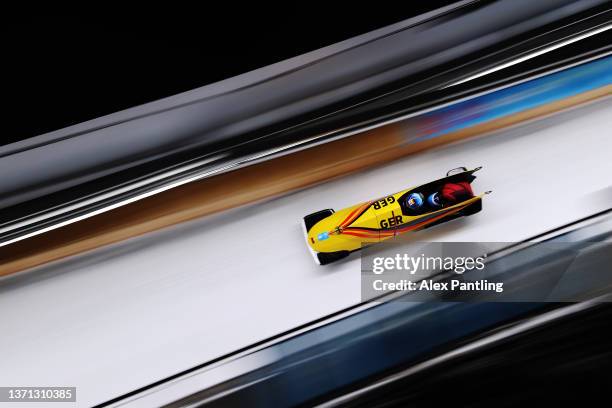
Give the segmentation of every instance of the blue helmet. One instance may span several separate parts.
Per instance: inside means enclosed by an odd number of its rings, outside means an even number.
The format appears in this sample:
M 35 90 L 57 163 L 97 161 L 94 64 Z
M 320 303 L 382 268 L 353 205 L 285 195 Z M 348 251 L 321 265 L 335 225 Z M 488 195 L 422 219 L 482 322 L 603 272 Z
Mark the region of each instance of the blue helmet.
M 435 193 L 430 194 L 427 199 L 427 203 L 432 207 L 437 208 L 441 207 L 442 205 L 439 193 L 437 192 L 433 192 Z
M 416 210 L 421 208 L 423 204 L 424 200 L 423 195 L 419 193 L 412 193 L 407 197 L 406 204 L 409 209 Z

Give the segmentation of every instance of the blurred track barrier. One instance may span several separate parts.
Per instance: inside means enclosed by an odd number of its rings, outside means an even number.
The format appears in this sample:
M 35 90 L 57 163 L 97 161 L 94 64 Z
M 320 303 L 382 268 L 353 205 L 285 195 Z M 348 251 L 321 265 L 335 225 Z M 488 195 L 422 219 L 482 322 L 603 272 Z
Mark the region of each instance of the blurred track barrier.
M 291 154 L 181 186 L 93 217 L 0 248 L 0 277 L 172 225 L 221 211 L 271 198 L 412 154 L 446 144 L 493 132 L 606 97 L 612 94 L 612 57 L 606 57 L 501 89 L 463 100 L 368 129 L 352 136 L 333 141 Z
M 462 0 L 424 14 L 294 58 L 207 86 L 90 121 L 0 147 L 0 247 L 97 215 L 179 186 L 377 127 L 384 121 L 394 121 L 475 95 L 609 55 L 612 49 L 608 36 L 612 26 L 612 8 L 603 0 L 552 0 L 545 2 L 522 0 L 500 0 L 493 2 Z

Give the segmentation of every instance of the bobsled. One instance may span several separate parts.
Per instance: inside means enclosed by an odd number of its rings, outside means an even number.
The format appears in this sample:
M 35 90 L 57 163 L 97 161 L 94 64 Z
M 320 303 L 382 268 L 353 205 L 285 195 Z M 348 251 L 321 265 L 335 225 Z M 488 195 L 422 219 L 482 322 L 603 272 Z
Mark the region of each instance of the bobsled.
M 480 212 L 482 208 L 482 198 L 491 191 L 478 195 L 474 195 L 471 184 L 476 177 L 474 173 L 482 167 L 469 170 L 464 166 L 448 171 L 445 177 L 416 187 L 412 187 L 393 194 L 336 211 L 328 208 L 308 215 L 303 218 L 303 228 L 308 247 L 316 262 L 321 265 L 329 264 L 346 257 L 352 252 L 408 232 L 430 227 L 461 217 L 469 216 Z

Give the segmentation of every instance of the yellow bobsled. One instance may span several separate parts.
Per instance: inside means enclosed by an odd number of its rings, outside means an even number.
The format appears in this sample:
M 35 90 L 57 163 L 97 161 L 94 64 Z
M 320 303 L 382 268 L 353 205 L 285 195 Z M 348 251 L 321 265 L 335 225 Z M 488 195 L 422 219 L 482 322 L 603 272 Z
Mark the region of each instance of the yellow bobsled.
M 420 186 L 411 188 L 374 200 L 359 204 L 337 211 L 326 209 L 306 216 L 303 220 L 303 225 L 308 247 L 313 254 L 316 262 L 323 265 L 343 258 L 366 245 L 377 243 L 403 233 L 445 222 L 458 217 L 475 214 L 482 209 L 482 197 L 490 192 L 475 196 L 470 186 L 475 177 L 473 173 L 482 167 L 471 170 L 461 167 L 449 171 L 446 177 Z

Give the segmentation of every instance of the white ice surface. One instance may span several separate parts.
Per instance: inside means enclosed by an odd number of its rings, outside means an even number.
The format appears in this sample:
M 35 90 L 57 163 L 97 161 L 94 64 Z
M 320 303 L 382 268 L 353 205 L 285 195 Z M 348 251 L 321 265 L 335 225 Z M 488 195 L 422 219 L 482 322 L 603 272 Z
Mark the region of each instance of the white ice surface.
M 354 255 L 345 262 L 325 267 L 316 265 L 304 245 L 300 222 L 303 215 L 325 208 L 338 209 L 443 176 L 450 168 L 483 166 L 474 184 L 476 192 L 494 190 L 484 200 L 482 213 L 425 231 L 422 240 L 471 241 L 516 241 L 579 218 L 606 204 L 591 195 L 612 184 L 612 104 L 610 100 L 486 137 L 433 150 L 388 165 L 333 181 L 270 201 L 198 220 L 47 266 L 19 279 L 6 280 L 0 288 L 0 386 L 77 386 L 78 406 L 87 406 L 101 402 L 349 306 L 360 302 L 360 257 Z

